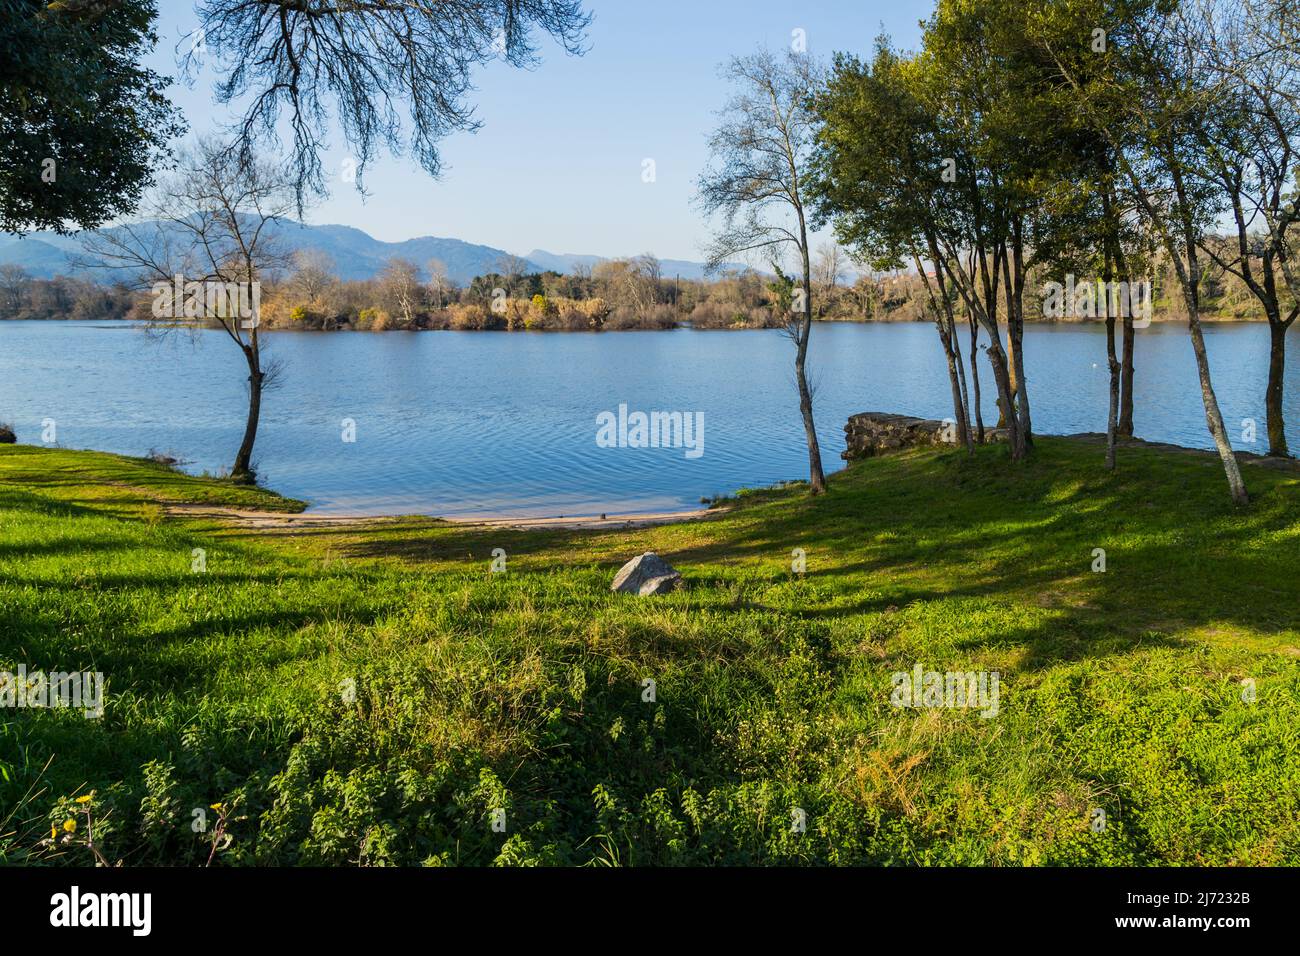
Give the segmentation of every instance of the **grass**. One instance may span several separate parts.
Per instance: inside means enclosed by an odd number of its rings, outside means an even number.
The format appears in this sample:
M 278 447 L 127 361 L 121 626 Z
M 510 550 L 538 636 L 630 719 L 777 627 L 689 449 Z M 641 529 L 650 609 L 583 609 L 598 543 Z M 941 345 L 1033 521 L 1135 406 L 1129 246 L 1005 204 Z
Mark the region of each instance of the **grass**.
M 110 683 L 105 716 L 94 721 L 67 710 L 0 710 L 0 863 L 90 863 L 84 812 L 92 809 L 95 850 L 125 864 L 508 864 L 1300 864 L 1299 475 L 1247 465 L 1253 504 L 1233 509 L 1215 459 L 1152 449 L 1122 449 L 1118 473 L 1105 473 L 1099 446 L 1045 437 L 1029 463 L 1010 465 L 1003 449 L 917 451 L 858 464 L 832 478 L 830 495 L 812 500 L 795 487 L 744 493 L 716 519 L 637 530 L 484 530 L 413 518 L 355 526 L 244 530 L 213 518 L 166 517 L 169 500 L 293 511 L 300 503 L 112 455 L 17 446 L 0 448 L 0 669 L 103 671 Z M 999 712 L 890 706 L 891 674 L 924 669 L 1000 673 Z M 607 584 L 623 560 L 655 549 L 685 574 L 685 590 L 659 599 L 610 594 Z M 492 550 L 508 552 L 506 573 L 489 573 Z M 806 575 L 791 572 L 793 549 L 805 551 Z M 1093 573 L 1094 548 L 1106 549 L 1106 572 Z M 191 571 L 195 547 L 206 552 L 206 573 Z M 75 833 L 50 836 L 67 818 L 82 822 Z

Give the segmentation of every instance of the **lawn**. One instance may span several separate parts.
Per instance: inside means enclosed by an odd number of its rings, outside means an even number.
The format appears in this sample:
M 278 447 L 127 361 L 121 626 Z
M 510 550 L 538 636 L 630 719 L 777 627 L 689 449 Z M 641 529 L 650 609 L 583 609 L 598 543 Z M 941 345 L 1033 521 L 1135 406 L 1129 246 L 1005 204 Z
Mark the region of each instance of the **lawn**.
M 832 477 L 828 496 L 811 500 L 799 485 L 741 494 L 706 521 L 631 530 L 490 530 L 415 518 L 344 527 L 258 528 L 168 512 L 177 501 L 292 512 L 300 502 L 111 455 L 21 446 L 0 447 L 0 670 L 102 671 L 109 690 L 101 719 L 64 709 L 0 709 L 0 862 L 168 864 L 486 864 L 1297 865 L 1300 853 L 1300 472 L 1244 465 L 1254 502 L 1234 509 L 1216 459 L 1143 447 L 1122 448 L 1117 474 L 1104 472 L 1100 446 L 1043 437 L 1031 461 L 1013 466 L 1003 448 L 916 451 L 860 463 Z M 892 674 L 923 670 L 999 673 L 1000 699 L 995 717 L 970 708 L 895 708 Z M 685 574 L 685 589 L 656 599 L 609 593 L 609 580 L 627 558 L 654 549 Z M 494 548 L 506 550 L 505 573 L 490 571 Z

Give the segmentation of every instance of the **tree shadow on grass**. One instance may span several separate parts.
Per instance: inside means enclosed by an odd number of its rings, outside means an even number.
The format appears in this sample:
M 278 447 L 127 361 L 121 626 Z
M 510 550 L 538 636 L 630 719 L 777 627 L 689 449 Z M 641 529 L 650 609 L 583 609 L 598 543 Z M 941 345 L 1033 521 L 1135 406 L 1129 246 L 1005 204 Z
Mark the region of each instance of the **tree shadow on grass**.
M 864 463 L 832 477 L 832 494 L 814 500 L 778 491 L 755 494 L 723 520 L 630 531 L 466 529 L 453 526 L 322 530 L 319 537 L 348 557 L 418 563 L 486 559 L 493 547 L 501 547 L 529 573 L 541 562 L 557 568 L 592 567 L 612 570 L 641 550 L 655 550 L 684 572 L 694 593 L 760 586 L 767 567 L 777 584 L 795 546 L 806 549 L 811 598 L 792 607 L 746 598 L 711 609 L 786 614 L 812 622 L 852 620 L 910 604 L 943 601 L 992 601 L 1052 608 L 1060 613 L 1048 627 L 1020 629 L 997 640 L 1026 646 L 1026 669 L 1090 656 L 1090 647 L 1107 655 L 1154 644 L 1187 646 L 1181 632 L 1227 623 L 1284 640 L 1295 633 L 1277 608 L 1300 606 L 1300 583 L 1277 548 L 1260 548 L 1264 533 L 1281 542 L 1300 537 L 1300 526 L 1282 509 L 1231 510 L 1206 457 L 1125 448 L 1122 463 L 1129 471 L 1113 477 L 1091 463 L 1059 441 L 1045 441 L 1035 462 L 1019 466 L 949 455 Z M 1252 474 L 1261 499 L 1277 491 L 1289 495 L 1293 479 Z M 1107 571 L 1093 573 L 1094 547 L 1107 549 Z M 734 576 L 748 569 L 760 571 L 758 583 Z M 898 478 L 912 490 L 906 496 L 895 493 Z M 918 472 L 929 490 L 918 496 Z

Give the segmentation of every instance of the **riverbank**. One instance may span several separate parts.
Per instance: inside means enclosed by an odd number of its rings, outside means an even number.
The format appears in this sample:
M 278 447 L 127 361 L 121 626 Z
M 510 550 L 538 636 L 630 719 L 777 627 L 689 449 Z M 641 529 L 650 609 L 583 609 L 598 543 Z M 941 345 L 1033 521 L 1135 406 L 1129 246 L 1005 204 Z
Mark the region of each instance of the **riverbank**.
M 216 850 L 217 863 L 368 865 L 381 863 L 1276 864 L 1300 864 L 1300 638 L 1293 556 L 1300 536 L 1300 483 L 1295 475 L 1246 464 L 1253 504 L 1232 509 L 1213 459 L 1146 448 L 1123 449 L 1117 474 L 1107 475 L 1095 444 L 1043 437 L 1032 461 L 1012 468 L 1003 449 L 913 451 L 857 464 L 830 477 L 831 494 L 811 500 L 795 488 L 744 493 L 713 519 L 635 529 L 467 527 L 423 518 L 289 529 L 240 527 L 216 518 L 168 516 L 167 501 L 291 512 L 287 500 L 92 452 L 0 447 L 0 628 L 12 638 L 0 653 L 0 669 L 102 671 L 109 685 L 103 718 L 26 709 L 0 716 L 0 861 L 88 864 L 82 837 L 49 843 L 50 830 L 93 807 L 97 847 L 112 862 L 202 864 L 212 839 L 191 830 L 191 808 L 221 805 L 230 842 Z M 894 674 L 923 671 L 999 674 L 997 715 L 966 709 L 893 707 Z M 608 592 L 617 566 L 649 549 L 682 571 L 686 588 L 659 600 Z M 495 548 L 504 552 L 505 573 L 492 573 Z
M 269 529 L 313 528 L 333 528 L 407 521 L 427 517 L 432 521 L 447 522 L 463 528 L 485 529 L 496 528 L 519 529 L 590 529 L 635 528 L 697 520 L 719 513 L 708 509 L 656 512 L 603 513 L 598 515 L 527 517 L 502 514 L 471 518 L 410 515 L 385 516 L 362 513 L 289 513 L 188 502 L 166 502 L 163 507 L 168 516 L 194 520 L 213 519 L 237 527 Z
M 661 317 L 644 323 L 628 322 L 595 326 L 589 324 L 499 323 L 454 324 L 449 321 L 380 324 L 353 322 L 326 324 L 274 319 L 263 321 L 263 327 L 274 331 L 311 332 L 466 331 L 543 333 L 548 332 L 612 332 L 693 330 L 702 331 L 749 331 L 782 329 L 785 323 L 773 319 L 760 322 L 748 320 L 710 324 L 695 322 L 685 316 L 669 320 Z M 880 317 L 817 317 L 813 322 L 818 325 L 869 325 L 934 324 L 929 318 L 887 315 Z M 1045 318 L 1026 315 L 1026 324 L 1033 326 L 1074 326 L 1105 325 L 1105 319 L 1089 318 Z M 1267 324 L 1266 315 L 1244 315 L 1224 314 L 1201 314 L 1201 322 L 1215 324 Z M 0 321 L 20 321 L 81 322 L 87 319 L 65 315 L 0 314 Z M 1156 315 L 1150 320 L 1153 325 L 1186 324 L 1185 315 Z M 119 321 L 136 325 L 155 327 L 156 323 L 123 316 Z M 213 322 L 204 327 L 220 330 L 220 324 Z M 95 322 L 114 321 L 94 317 Z

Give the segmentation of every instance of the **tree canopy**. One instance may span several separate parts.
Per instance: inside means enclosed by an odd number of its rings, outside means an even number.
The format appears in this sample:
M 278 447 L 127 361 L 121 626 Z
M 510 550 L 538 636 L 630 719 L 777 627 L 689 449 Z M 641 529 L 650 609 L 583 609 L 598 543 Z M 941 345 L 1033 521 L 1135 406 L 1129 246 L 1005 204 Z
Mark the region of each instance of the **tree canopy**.
M 13 233 L 47 228 L 62 233 L 96 226 L 135 209 L 172 141 L 184 127 L 163 93 L 170 81 L 139 65 L 140 59 L 157 41 L 149 26 L 156 12 L 153 0 L 120 0 L 111 4 L 46 3 L 41 0 L 0 0 L 0 229 Z

